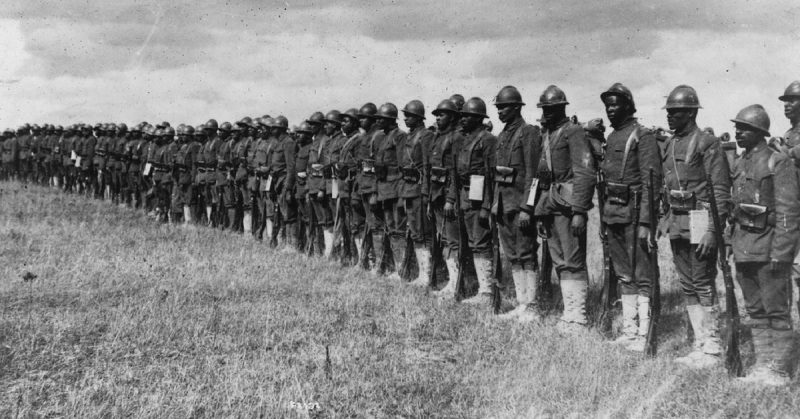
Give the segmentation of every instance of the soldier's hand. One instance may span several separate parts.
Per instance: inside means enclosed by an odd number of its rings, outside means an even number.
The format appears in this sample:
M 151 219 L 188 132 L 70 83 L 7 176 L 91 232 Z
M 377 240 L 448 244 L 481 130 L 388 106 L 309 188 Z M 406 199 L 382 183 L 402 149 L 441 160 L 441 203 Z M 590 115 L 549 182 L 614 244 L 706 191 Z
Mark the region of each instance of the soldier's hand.
M 325 192 L 323 191 L 318 191 L 316 199 L 321 201 L 322 200 L 325 198 Z
M 706 232 L 697 247 L 695 252 L 698 259 L 703 260 L 707 258 L 711 252 L 715 250 L 716 245 L 716 241 L 713 232 Z
M 572 235 L 577 237 L 585 234 L 586 228 L 586 214 L 578 213 L 572 215 L 571 222 L 571 227 Z
M 444 214 L 447 218 L 451 219 L 455 217 L 455 207 L 453 203 L 447 202 L 444 207 Z
M 669 231 L 669 221 L 667 217 L 660 219 L 657 229 L 657 232 L 656 239 L 660 239 L 662 237 L 667 236 L 667 235 Z
M 530 214 L 529 214 L 525 211 L 520 211 L 518 216 L 517 223 L 519 228 L 524 230 L 530 228 L 531 224 L 531 219 Z
M 545 225 L 542 221 L 537 221 L 536 226 L 537 234 L 541 239 L 545 240 L 549 238 L 549 234 L 547 229 Z
M 484 228 L 489 228 L 489 210 L 485 209 L 481 209 L 479 214 L 479 218 L 478 221 L 480 226 Z
M 652 248 L 650 229 L 645 226 L 638 226 L 637 237 L 640 242 L 642 246 L 646 248 L 651 252 L 653 251 L 653 246 Z

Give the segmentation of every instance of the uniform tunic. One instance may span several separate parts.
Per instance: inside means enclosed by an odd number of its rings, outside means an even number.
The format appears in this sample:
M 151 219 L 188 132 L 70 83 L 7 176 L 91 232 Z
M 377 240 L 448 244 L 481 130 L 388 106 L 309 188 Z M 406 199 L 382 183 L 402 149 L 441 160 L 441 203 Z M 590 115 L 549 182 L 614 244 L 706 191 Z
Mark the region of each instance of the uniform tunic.
M 399 166 L 402 173 L 398 194 L 402 202 L 407 221 L 407 226 L 415 243 L 420 244 L 424 242 L 426 237 L 430 237 L 430 228 L 426 228 L 428 223 L 425 223 L 427 217 L 426 208 L 428 201 L 427 195 L 423 195 L 423 185 L 427 185 L 427 179 L 425 167 L 425 154 L 430 150 L 433 140 L 434 134 L 423 126 L 419 126 L 411 131 L 397 146 L 398 153 L 397 157 Z

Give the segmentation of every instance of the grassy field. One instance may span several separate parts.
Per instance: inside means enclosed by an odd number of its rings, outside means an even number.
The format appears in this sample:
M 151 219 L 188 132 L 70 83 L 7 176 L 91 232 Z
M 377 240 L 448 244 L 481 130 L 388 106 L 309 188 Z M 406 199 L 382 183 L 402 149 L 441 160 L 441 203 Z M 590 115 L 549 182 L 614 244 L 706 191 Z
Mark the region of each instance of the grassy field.
M 662 242 L 662 267 L 666 303 L 659 358 L 650 360 L 609 346 L 592 330 L 580 336 L 561 336 L 553 326 L 555 315 L 543 326 L 501 322 L 485 310 L 438 302 L 421 290 L 317 259 L 271 251 L 264 245 L 216 230 L 158 225 L 136 211 L 40 188 L 1 183 L 0 202 L 0 417 L 456 417 L 790 417 L 800 412 L 798 385 L 775 389 L 749 389 L 728 378 L 722 367 L 700 372 L 684 370 L 671 361 L 688 351 L 679 292 Z M 591 275 L 596 289 L 602 265 L 595 230 L 591 232 Z M 37 278 L 24 281 L 26 271 Z

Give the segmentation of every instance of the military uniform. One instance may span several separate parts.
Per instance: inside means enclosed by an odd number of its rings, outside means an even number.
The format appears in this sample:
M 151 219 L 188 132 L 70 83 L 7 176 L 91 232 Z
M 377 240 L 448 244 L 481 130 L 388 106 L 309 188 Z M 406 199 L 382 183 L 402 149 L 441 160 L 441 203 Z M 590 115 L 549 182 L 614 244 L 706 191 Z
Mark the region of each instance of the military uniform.
M 357 130 L 352 133 L 343 141 L 338 160 L 335 166 L 334 174 L 338 183 L 339 198 L 341 199 L 343 209 L 346 211 L 346 219 L 348 220 L 351 234 L 355 237 L 359 236 L 362 231 L 365 219 L 364 207 L 361 201 L 357 181 L 361 169 L 357 154 L 363 135 Z
M 17 164 L 18 162 L 18 142 L 16 136 L 12 136 L 4 141 L 2 145 L 2 157 L 3 169 L 8 180 L 17 176 L 18 170 Z
M 237 143 L 233 151 L 237 167 L 235 173 L 234 179 L 236 186 L 236 203 L 237 211 L 242 211 L 241 220 L 241 226 L 237 221 L 237 228 L 247 234 L 252 234 L 252 224 L 253 192 L 250 188 L 249 181 L 250 175 L 255 173 L 250 167 L 248 157 L 250 157 L 250 151 L 253 139 L 248 133 Z
M 197 170 L 195 166 L 195 162 L 200 149 L 200 145 L 189 132 L 191 131 L 185 131 L 186 141 L 180 145 L 179 149 L 175 156 L 174 161 L 175 171 L 177 174 L 177 184 L 174 186 L 173 193 L 176 197 L 173 201 L 182 207 L 173 209 L 176 213 L 180 209 L 183 211 L 184 222 L 187 224 L 193 222 L 193 216 L 196 212 L 192 210 L 197 203 L 195 199 L 194 186 L 194 181 L 197 175 Z
M 220 204 L 220 199 L 216 185 L 218 164 L 217 157 L 223 141 L 216 133 L 211 133 L 212 137 L 207 140 L 203 145 L 197 157 L 198 174 L 197 181 L 198 185 L 201 189 L 201 195 L 205 208 L 205 212 L 209 227 L 218 226 L 216 221 L 219 217 L 219 212 L 223 210 Z
M 31 137 L 30 132 L 26 129 L 19 129 L 17 137 L 18 154 L 17 156 L 19 177 L 21 181 L 26 182 L 28 181 L 31 175 L 31 168 L 30 164 L 31 160 Z
M 401 173 L 401 180 L 399 184 L 398 197 L 402 200 L 402 204 L 407 221 L 406 227 L 410 230 L 411 237 L 418 247 L 425 247 L 426 237 L 430 240 L 430 231 L 426 231 L 423 217 L 427 217 L 426 210 L 428 199 L 423 193 L 423 185 L 427 185 L 427 179 L 425 167 L 425 154 L 430 150 L 434 134 L 421 125 L 402 138 L 397 147 L 397 160 Z
M 308 241 L 310 221 L 309 205 L 306 201 L 308 194 L 307 188 L 310 150 L 313 142 L 309 141 L 304 143 L 299 139 L 295 144 L 294 166 L 295 178 L 295 182 L 292 189 L 286 187 L 284 194 L 287 202 L 293 193 L 297 216 L 306 227 L 306 235 L 303 239 Z M 293 222 L 295 226 L 291 231 L 287 231 L 287 237 L 299 251 L 304 250 L 298 247 L 302 243 L 296 240 L 299 233 L 296 229 L 296 223 Z
M 220 223 L 228 229 L 232 229 L 235 226 L 236 218 L 235 186 L 231 173 L 235 169 L 234 160 L 234 148 L 237 141 L 238 131 L 232 134 L 219 148 L 217 154 L 216 188 L 219 199 L 220 212 L 224 210 L 223 214 L 227 216 L 225 223 Z
M 271 179 L 271 184 L 268 192 L 272 203 L 278 207 L 280 220 L 284 226 L 289 245 L 293 245 L 292 241 L 297 235 L 297 208 L 295 184 L 300 175 L 295 167 L 296 161 L 297 146 L 294 140 L 286 132 L 282 132 L 277 138 L 271 154 L 269 167 Z M 275 215 L 272 216 L 273 228 L 281 228 L 280 224 L 275 223 Z M 270 231 L 271 235 L 276 235 L 277 231 Z

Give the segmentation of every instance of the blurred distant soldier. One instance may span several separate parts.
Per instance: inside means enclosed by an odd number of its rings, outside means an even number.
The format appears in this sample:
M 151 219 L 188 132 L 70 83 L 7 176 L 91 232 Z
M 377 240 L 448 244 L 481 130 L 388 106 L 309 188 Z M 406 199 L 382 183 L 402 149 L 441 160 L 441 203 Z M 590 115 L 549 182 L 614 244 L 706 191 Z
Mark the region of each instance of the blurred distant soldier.
M 456 117 L 455 122 L 456 129 L 460 131 L 461 129 L 461 125 L 460 121 L 461 117 L 460 111 L 461 112 L 465 104 L 465 99 L 463 95 L 459 94 L 452 94 L 449 99 L 455 104 L 457 109 L 459 113 Z
M 97 141 L 96 137 L 91 126 L 88 125 L 84 126 L 80 151 L 76 160 L 76 167 L 79 166 L 81 174 L 80 173 L 82 187 L 82 191 L 88 196 L 93 196 L 94 192 L 94 184 L 96 180 L 95 169 L 93 165 L 95 149 Z
M 110 140 L 108 136 L 109 126 L 106 124 L 97 124 L 94 129 L 97 140 L 95 144 L 93 163 L 96 177 L 93 182 L 94 188 L 94 196 L 99 199 L 103 199 L 106 192 L 106 188 L 109 184 L 110 177 L 107 170 L 108 154 L 107 156 L 108 146 Z
M 28 182 L 31 174 L 31 169 L 30 165 L 31 157 L 31 141 L 30 126 L 27 124 L 19 128 L 17 132 L 17 145 L 18 149 L 17 156 L 19 179 L 24 183 Z
M 271 127 L 274 120 L 268 114 L 255 120 L 258 126 L 257 136 L 251 148 L 252 152 L 252 157 L 248 162 L 253 171 L 253 175 L 249 181 L 249 186 L 254 196 L 253 220 L 254 228 L 253 234 L 258 240 L 262 240 L 266 225 L 266 220 L 269 204 L 268 194 L 264 190 L 268 185 L 269 172 L 268 168 L 270 153 L 276 142 L 271 135 Z
M 168 222 L 170 215 L 171 192 L 173 185 L 172 171 L 173 159 L 173 147 L 172 143 L 175 136 L 175 130 L 170 125 L 165 128 L 157 131 L 156 140 L 157 147 L 152 164 L 154 168 L 153 179 L 157 202 L 157 209 L 156 214 L 158 219 L 163 222 Z
M 217 157 L 217 179 L 216 186 L 220 200 L 220 212 L 224 211 L 225 218 L 225 222 L 220 224 L 225 228 L 231 230 L 236 226 L 236 192 L 233 174 L 235 170 L 235 155 L 234 150 L 236 144 L 242 136 L 242 126 L 237 122 L 232 125 L 230 135 L 218 150 Z
M 307 191 L 318 227 L 322 228 L 324 243 L 324 258 L 330 258 L 333 248 L 333 219 L 335 208 L 335 203 L 332 199 L 332 182 L 333 164 L 337 161 L 341 146 L 342 135 L 341 130 L 341 115 L 339 111 L 333 110 L 327 113 L 322 121 L 322 132 L 316 136 L 309 152 L 309 161 Z M 310 118 L 308 122 L 313 124 Z
M 143 138 L 147 144 L 144 145 L 143 156 L 144 165 L 143 174 L 143 199 L 144 207 L 149 216 L 155 216 L 155 206 L 157 202 L 155 194 L 154 179 L 155 170 L 153 164 L 155 157 L 156 151 L 159 147 L 156 140 L 160 134 L 159 130 L 151 125 L 147 125 L 143 130 Z
M 751 105 L 741 110 L 734 119 L 737 144 L 745 149 L 743 156 L 735 164 L 732 196 L 734 220 L 732 246 L 738 280 L 743 294 L 748 318 L 746 322 L 751 328 L 756 361 L 751 372 L 739 380 L 765 385 L 787 385 L 794 370 L 793 352 L 794 338 L 791 315 L 791 266 L 800 238 L 800 174 L 790 158 L 768 146 L 766 140 L 769 135 L 770 120 L 762 105 Z
M 268 221 L 267 232 L 270 239 L 278 236 L 281 228 L 285 229 L 289 247 L 295 244 L 291 241 L 297 237 L 297 207 L 295 189 L 295 182 L 299 175 L 295 168 L 297 148 L 295 142 L 288 133 L 288 119 L 280 114 L 272 120 L 271 135 L 275 142 L 273 148 L 270 152 L 269 170 L 270 176 L 268 193 L 272 204 L 277 207 L 279 211 L 274 211 Z
M 614 343 L 623 344 L 634 350 L 643 351 L 650 318 L 650 291 L 653 279 L 650 267 L 651 258 L 656 257 L 649 248 L 649 233 L 650 211 L 659 211 L 649 207 L 648 190 L 660 192 L 662 183 L 661 159 L 657 141 L 652 131 L 641 126 L 634 115 L 636 111 L 634 99 L 629 89 L 621 83 L 616 83 L 600 95 L 605 106 L 607 116 L 614 131 L 608 136 L 601 169 L 604 181 L 605 199 L 601 216 L 607 230 L 609 252 L 621 291 L 623 325 L 622 334 Z M 651 168 L 654 175 L 653 189 L 648 188 Z M 639 211 L 634 217 L 633 211 L 638 205 Z M 633 198 L 640 200 L 634 206 Z M 632 251 L 632 246 L 637 246 L 636 252 Z M 633 254 L 636 260 L 631 260 Z
M 696 119 L 700 105 L 696 91 L 691 86 L 679 85 L 668 96 L 665 106 L 669 127 L 674 133 L 666 142 L 665 151 L 662 156 L 666 197 L 669 209 L 659 233 L 669 235 L 675 266 L 687 303 L 687 310 L 695 337 L 694 347 L 691 353 L 684 357 L 676 358 L 677 362 L 693 368 L 702 368 L 718 362 L 721 351 L 717 322 L 717 299 L 715 286 L 717 255 L 716 242 L 713 230 L 713 223 L 708 220 L 708 195 L 705 175 L 711 174 L 721 219 L 727 218 L 730 201 L 730 172 L 718 139 L 705 133 L 697 126 Z
M 41 145 L 44 141 L 44 137 L 46 134 L 38 124 L 34 124 L 31 128 L 32 135 L 30 140 L 31 156 L 29 160 L 31 165 L 33 182 L 40 184 L 43 176 L 43 167 L 42 163 L 44 159 L 44 151 Z M 49 128 L 49 124 L 44 124 L 45 128 Z
M 242 137 L 236 144 L 233 151 L 235 156 L 236 166 L 235 176 L 236 190 L 236 201 L 237 211 L 241 210 L 241 221 L 237 223 L 236 228 L 243 232 L 245 236 L 252 237 L 252 209 L 253 205 L 252 192 L 248 184 L 249 178 L 251 171 L 248 158 L 250 155 L 250 151 L 254 138 L 256 127 L 251 117 L 246 117 L 237 123 L 242 127 Z
M 188 124 L 183 130 L 183 135 L 179 135 L 180 147 L 174 159 L 177 176 L 177 183 L 174 187 L 173 194 L 179 196 L 176 202 L 182 204 L 182 209 L 185 226 L 195 222 L 193 208 L 196 203 L 194 191 L 194 180 L 196 177 L 195 161 L 200 148 L 200 144 L 195 137 L 195 128 Z
M 418 277 L 411 284 L 423 287 L 428 287 L 431 267 L 430 261 L 431 257 L 427 242 L 431 239 L 432 229 L 428 227 L 429 223 L 427 219 L 428 189 L 423 185 L 427 185 L 427 177 L 425 168 L 426 154 L 430 149 L 435 135 L 424 127 L 425 111 L 423 103 L 418 100 L 412 100 L 403 107 L 404 122 L 409 130 L 408 134 L 397 147 L 397 158 L 402 177 L 398 192 L 407 220 L 407 226 L 414 244 L 414 250 L 419 269 Z
M 800 81 L 793 81 L 785 90 L 784 94 L 778 98 L 784 103 L 784 115 L 789 121 L 791 125 L 790 129 L 784 134 L 784 145 L 790 157 L 794 159 L 796 165 L 800 160 Z M 798 246 L 793 265 L 792 274 L 792 278 L 800 288 L 800 246 Z M 798 311 L 800 311 L 800 300 L 798 300 Z
M 447 199 L 450 202 L 460 198 L 460 207 L 463 211 L 469 245 L 472 252 L 479 286 L 477 295 L 462 302 L 489 305 L 492 301 L 492 287 L 494 279 L 492 273 L 492 240 L 489 228 L 489 220 L 493 196 L 493 177 L 496 153 L 496 138 L 484 129 L 483 122 L 488 117 L 485 102 L 476 96 L 467 101 L 462 110 L 460 124 L 464 139 L 455 149 L 456 155 L 455 176 L 459 176 L 461 191 L 455 191 L 455 182 L 451 183 Z
M 360 168 L 360 163 L 357 154 L 362 136 L 359 127 L 358 109 L 350 108 L 341 115 L 343 123 L 342 128 L 344 138 L 334 172 L 338 186 L 339 199 L 342 209 L 346 214 L 345 218 L 349 224 L 350 232 L 352 237 L 360 237 L 365 219 L 364 207 L 361 202 L 356 181 Z M 355 240 L 357 249 L 361 244 L 359 240 Z M 354 259 L 358 261 L 358 254 L 356 254 Z M 355 253 L 359 253 L 356 248 Z
M 383 134 L 373 144 L 373 153 L 375 160 L 377 187 L 378 191 L 376 216 L 381 218 L 384 229 L 376 231 L 379 235 L 379 239 L 374 243 L 383 243 L 383 234 L 389 234 L 392 252 L 396 253 L 396 249 L 403 249 L 401 241 L 405 234 L 406 224 L 404 207 L 398 204 L 399 190 L 402 178 L 398 160 L 398 144 L 405 144 L 407 134 L 397 126 L 398 108 L 392 103 L 386 103 L 379 108 L 377 115 L 377 123 Z M 401 255 L 394 254 L 393 259 L 396 263 L 402 260 Z M 398 279 L 396 267 L 387 267 L 394 272 L 392 276 Z
M 3 168 L 7 179 L 10 180 L 17 178 L 18 162 L 18 144 L 16 134 L 10 130 L 6 130 L 4 134 L 5 140 L 2 145 L 2 158 Z
M 220 204 L 220 198 L 216 187 L 218 166 L 217 161 L 217 156 L 220 148 L 230 134 L 232 126 L 229 122 L 223 122 L 220 126 L 215 119 L 210 119 L 204 126 L 204 131 L 206 140 L 198 156 L 198 183 L 202 191 L 202 199 L 207 223 L 209 227 L 218 227 L 219 213 L 225 209 Z
M 360 163 L 360 169 L 356 181 L 364 210 L 366 225 L 364 233 L 364 238 L 383 228 L 376 214 L 378 208 L 377 193 L 377 184 L 373 144 L 383 133 L 376 123 L 377 108 L 373 103 L 369 102 L 360 107 L 358 114 L 361 128 L 364 131 L 358 145 L 357 159 Z M 378 266 L 374 266 L 374 248 L 369 255 L 362 255 L 373 262 L 373 267 L 376 271 Z M 361 248 L 362 240 L 356 240 L 360 255 L 368 250 Z M 373 238 L 372 242 L 376 243 Z
M 128 129 L 126 124 L 122 123 L 116 126 L 116 131 L 110 133 L 111 138 L 109 144 L 108 150 L 110 162 L 109 166 L 110 176 L 110 186 L 112 202 L 118 204 L 123 205 L 122 192 L 125 187 L 127 165 L 125 153 L 126 144 L 128 140 Z
M 295 131 L 297 135 L 293 165 L 295 174 L 295 182 L 292 188 L 284 188 L 283 196 L 285 201 L 285 206 L 293 205 L 296 209 L 297 218 L 308 228 L 310 221 L 309 207 L 306 201 L 308 193 L 307 188 L 309 164 L 309 156 L 312 145 L 313 126 L 304 120 Z M 295 249 L 302 252 L 301 241 L 297 240 L 299 236 L 298 226 L 296 222 L 289 222 L 287 230 L 287 249 Z M 303 240 L 308 240 L 307 233 Z
M 539 127 L 527 123 L 521 115 L 521 109 L 525 104 L 518 89 L 512 86 L 505 86 L 496 94 L 495 101 L 499 118 L 505 125 L 497 137 L 495 157 L 494 180 L 494 197 L 492 205 L 498 224 L 498 232 L 502 252 L 511 264 L 511 270 L 516 292 L 517 306 L 514 310 L 499 317 L 507 319 L 518 319 L 522 321 L 533 321 L 541 317 L 537 304 L 538 269 L 536 255 L 538 246 L 535 235 L 535 222 L 533 218 L 535 201 L 530 196 L 542 142 Z
M 142 137 L 142 125 L 134 125 L 130 131 L 129 141 L 126 144 L 125 154 L 129 161 L 127 173 L 127 177 L 125 197 L 125 202 L 131 207 L 140 208 L 142 204 L 142 173 L 144 166 L 144 158 L 143 154 L 147 143 Z
M 456 284 L 460 267 L 457 260 L 458 242 L 458 228 L 457 219 L 453 217 L 455 209 L 454 200 L 448 201 L 447 197 L 453 181 L 454 169 L 454 154 L 464 139 L 456 123 L 460 116 L 457 106 L 452 100 L 447 99 L 440 102 L 432 113 L 436 118 L 437 130 L 431 144 L 431 149 L 425 154 L 428 159 L 425 166 L 429 166 L 429 176 L 427 190 L 423 185 L 423 194 L 428 191 L 429 199 L 427 217 L 433 221 L 438 238 L 442 243 L 442 254 L 448 273 L 446 285 L 434 294 L 437 298 L 453 299 L 456 295 Z

